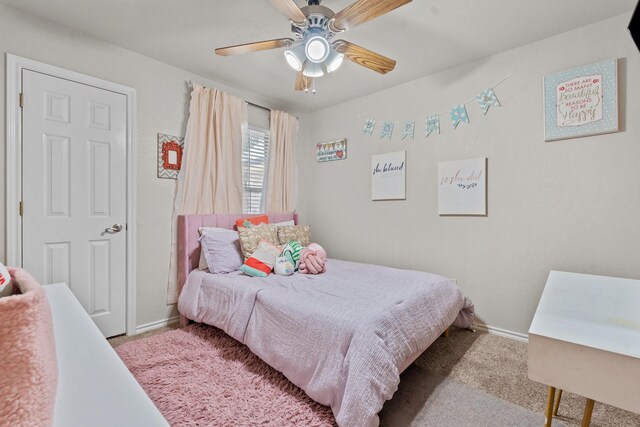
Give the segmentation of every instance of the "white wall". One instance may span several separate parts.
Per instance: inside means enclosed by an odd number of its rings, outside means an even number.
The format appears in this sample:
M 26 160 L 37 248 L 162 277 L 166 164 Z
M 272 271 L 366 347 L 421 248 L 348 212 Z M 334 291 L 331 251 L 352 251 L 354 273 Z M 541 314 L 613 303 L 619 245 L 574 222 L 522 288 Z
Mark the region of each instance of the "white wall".
M 0 4 L 0 52 L 4 59 L 5 53 L 11 53 L 132 87 L 137 90 L 137 206 L 138 210 L 137 275 L 137 325 L 161 320 L 177 313 L 175 308 L 165 304 L 170 242 L 170 225 L 175 187 L 175 181 L 156 178 L 156 134 L 160 132 L 175 135 L 183 135 L 188 113 L 189 90 L 187 85 L 189 81 L 221 89 L 250 101 L 269 106 L 269 102 L 253 94 L 234 89 L 74 31 L 23 13 Z M 0 151 L 0 173 L 3 183 L 0 188 L 0 259 L 4 261 L 5 247 L 5 149 Z M 4 140 L 5 130 L 5 104 L 3 100 L 0 104 L 0 131 Z M 5 66 L 0 68 L 0 81 L 5 82 Z M 0 86 L 0 99 L 4 100 L 5 84 Z
M 509 51 L 302 117 L 299 153 L 301 192 L 299 206 L 301 221 L 311 224 L 313 239 L 324 245 L 332 257 L 428 271 L 459 279 L 460 288 L 474 300 L 481 323 L 526 334 L 550 269 L 627 277 L 640 278 L 640 61 L 640 55 L 625 29 L 631 15 L 624 15 Z M 619 60 L 621 127 L 620 133 L 547 143 L 543 139 L 542 77 L 547 74 L 615 57 Z M 437 212 L 437 161 L 488 157 L 488 217 L 438 217 Z M 372 154 L 397 151 L 407 149 L 407 201 L 371 202 L 369 169 Z M 503 107 L 490 109 L 484 118 L 477 105 L 467 106 L 471 122 L 453 130 L 447 116 L 441 116 L 441 135 L 424 138 L 423 118 L 471 98 L 513 71 L 514 75 L 494 90 Z M 416 139 L 399 143 L 398 129 L 390 142 L 360 134 L 366 117 L 388 120 L 416 119 Z M 348 160 L 318 164 L 315 159 L 314 143 L 347 137 L 349 143 Z

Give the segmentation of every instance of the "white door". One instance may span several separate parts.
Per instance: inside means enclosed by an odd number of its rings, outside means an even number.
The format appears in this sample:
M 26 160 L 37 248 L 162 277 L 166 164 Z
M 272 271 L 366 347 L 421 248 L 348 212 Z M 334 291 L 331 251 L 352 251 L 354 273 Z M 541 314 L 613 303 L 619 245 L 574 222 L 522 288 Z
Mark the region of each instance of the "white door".
M 126 200 L 127 193 L 126 159 L 126 95 L 23 69 L 23 204 L 23 267 L 42 283 L 66 282 L 72 291 L 106 337 L 124 333 L 126 322 Z

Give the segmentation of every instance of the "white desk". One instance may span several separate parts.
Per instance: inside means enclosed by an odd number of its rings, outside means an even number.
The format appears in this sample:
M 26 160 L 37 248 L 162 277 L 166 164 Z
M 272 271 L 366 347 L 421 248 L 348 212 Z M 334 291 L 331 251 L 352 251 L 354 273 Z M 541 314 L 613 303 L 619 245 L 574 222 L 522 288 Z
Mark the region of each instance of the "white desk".
M 551 271 L 529 331 L 529 346 L 528 375 L 530 379 L 550 386 L 549 399 L 547 407 L 547 426 L 551 426 L 551 410 L 556 387 L 588 398 L 582 425 L 589 425 L 593 401 L 602 402 L 640 414 L 640 280 L 634 280 L 563 272 Z
M 52 312 L 56 351 L 59 375 L 54 417 L 54 426 L 79 427 L 147 426 L 152 427 L 169 425 L 101 333 L 69 289 L 66 284 L 60 283 L 44 286 Z

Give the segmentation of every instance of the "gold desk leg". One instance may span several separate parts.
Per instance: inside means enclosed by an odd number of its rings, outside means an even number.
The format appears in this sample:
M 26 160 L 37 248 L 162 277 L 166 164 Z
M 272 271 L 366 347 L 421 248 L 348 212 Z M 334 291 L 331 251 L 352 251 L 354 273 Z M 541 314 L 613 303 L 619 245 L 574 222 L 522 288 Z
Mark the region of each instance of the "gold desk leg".
M 442 335 L 446 338 L 447 337 L 449 336 L 449 332 L 450 328 L 447 328 Z
M 549 386 L 549 391 L 546 412 L 545 427 L 551 427 L 552 423 L 552 413 L 554 402 L 556 388 Z
M 583 417 L 581 427 L 589 427 L 590 425 L 591 418 L 594 405 L 594 400 L 588 398 L 586 403 Z
M 553 416 L 557 416 L 561 398 L 562 396 L 563 390 L 561 389 L 558 390 L 558 394 L 553 410 Z

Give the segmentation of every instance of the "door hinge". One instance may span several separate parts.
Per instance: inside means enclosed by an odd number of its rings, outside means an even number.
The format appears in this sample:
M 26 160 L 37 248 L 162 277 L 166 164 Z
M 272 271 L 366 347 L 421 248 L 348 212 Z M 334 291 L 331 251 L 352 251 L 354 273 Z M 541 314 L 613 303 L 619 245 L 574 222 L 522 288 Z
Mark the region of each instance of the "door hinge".
M 22 216 L 23 216 L 24 210 L 24 205 L 23 201 L 20 201 L 19 204 L 19 215 Z
M 19 105 L 22 109 L 24 106 L 24 93 L 20 93 L 19 98 Z

